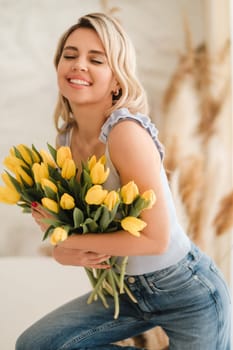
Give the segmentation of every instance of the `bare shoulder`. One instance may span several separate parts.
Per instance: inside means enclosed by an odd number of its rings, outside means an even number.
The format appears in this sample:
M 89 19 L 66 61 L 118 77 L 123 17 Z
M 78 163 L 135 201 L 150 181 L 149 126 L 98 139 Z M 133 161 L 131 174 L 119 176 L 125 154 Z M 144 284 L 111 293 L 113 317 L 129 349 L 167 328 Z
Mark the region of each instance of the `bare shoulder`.
M 124 179 L 125 178 L 131 177 L 137 178 L 142 169 L 151 173 L 155 171 L 155 169 L 160 169 L 161 161 L 159 153 L 151 136 L 146 129 L 141 126 L 137 121 L 131 120 L 124 120 L 115 125 L 110 132 L 108 141 L 110 154 L 112 160 L 117 169 Z

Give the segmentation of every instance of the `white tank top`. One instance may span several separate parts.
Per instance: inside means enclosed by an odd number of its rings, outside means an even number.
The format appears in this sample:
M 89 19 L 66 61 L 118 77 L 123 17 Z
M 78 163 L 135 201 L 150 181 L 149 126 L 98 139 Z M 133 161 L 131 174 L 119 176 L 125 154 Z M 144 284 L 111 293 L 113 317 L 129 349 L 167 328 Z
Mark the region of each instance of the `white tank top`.
M 178 220 L 175 209 L 171 192 L 169 186 L 167 177 L 162 162 L 161 167 L 161 172 L 162 184 L 164 191 L 170 218 L 170 226 L 171 228 L 169 245 L 165 253 L 159 255 L 141 256 L 130 256 L 127 263 L 126 274 L 131 275 L 139 275 L 163 269 L 179 262 L 189 251 L 191 247 L 191 243 L 189 238 L 182 228 Z M 107 190 L 117 189 L 121 187 L 120 178 L 111 160 L 108 149 L 108 135 L 111 130 L 118 122 L 126 119 L 138 122 L 141 127 L 145 128 L 152 138 L 160 154 L 162 160 L 163 160 L 164 154 L 163 148 L 158 139 L 158 131 L 155 126 L 148 117 L 139 113 L 135 114 L 130 113 L 127 108 L 122 108 L 113 112 L 103 125 L 101 131 L 99 138 L 102 142 L 106 144 L 106 151 L 105 153 L 107 161 L 106 165 L 110 168 L 110 174 L 104 186 Z M 71 136 L 70 130 L 65 133 L 58 136 L 58 146 L 65 145 L 70 146 Z

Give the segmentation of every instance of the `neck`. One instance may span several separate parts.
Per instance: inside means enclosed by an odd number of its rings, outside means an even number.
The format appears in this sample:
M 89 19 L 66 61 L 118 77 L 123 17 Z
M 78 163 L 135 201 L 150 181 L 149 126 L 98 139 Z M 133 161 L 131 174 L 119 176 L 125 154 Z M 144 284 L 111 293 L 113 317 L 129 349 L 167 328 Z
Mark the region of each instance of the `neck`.
M 93 140 L 98 138 L 101 130 L 101 128 L 104 123 L 106 119 L 105 113 L 106 109 L 106 107 L 101 106 L 97 106 L 95 105 L 90 107 L 90 105 L 89 104 L 88 108 L 85 106 L 78 106 L 72 107 L 73 114 L 76 124 L 76 128 L 78 132 L 80 138 L 85 142 L 85 141 L 89 143 L 92 139 Z
M 96 105 L 95 108 L 87 108 L 81 107 L 73 109 L 74 118 L 76 122 L 73 128 L 71 141 L 71 145 L 72 153 L 74 157 L 77 164 L 80 163 L 80 160 L 85 161 L 94 154 L 98 157 L 102 156 L 105 151 L 105 146 L 99 139 L 101 128 L 106 119 L 104 112 L 107 109 L 96 108 Z

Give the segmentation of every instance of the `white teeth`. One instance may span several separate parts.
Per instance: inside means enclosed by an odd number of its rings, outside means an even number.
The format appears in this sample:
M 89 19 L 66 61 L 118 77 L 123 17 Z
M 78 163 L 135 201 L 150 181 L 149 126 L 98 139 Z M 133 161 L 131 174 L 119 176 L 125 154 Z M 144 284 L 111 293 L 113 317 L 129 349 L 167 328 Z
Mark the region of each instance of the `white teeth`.
M 86 81 L 81 80 L 77 79 L 70 79 L 70 82 L 78 85 L 83 85 L 88 86 L 91 84 Z

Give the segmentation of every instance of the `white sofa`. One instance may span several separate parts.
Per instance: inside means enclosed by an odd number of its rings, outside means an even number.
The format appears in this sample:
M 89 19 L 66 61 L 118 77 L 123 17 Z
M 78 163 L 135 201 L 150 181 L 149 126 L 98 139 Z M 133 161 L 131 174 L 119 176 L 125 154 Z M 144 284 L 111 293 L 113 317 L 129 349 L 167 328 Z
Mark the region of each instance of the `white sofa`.
M 14 350 L 15 341 L 20 333 L 27 327 L 43 315 L 69 300 L 85 293 L 90 290 L 90 286 L 89 281 L 83 268 L 79 267 L 69 267 L 60 265 L 51 258 L 47 257 L 8 257 L 0 259 L 0 350 Z

